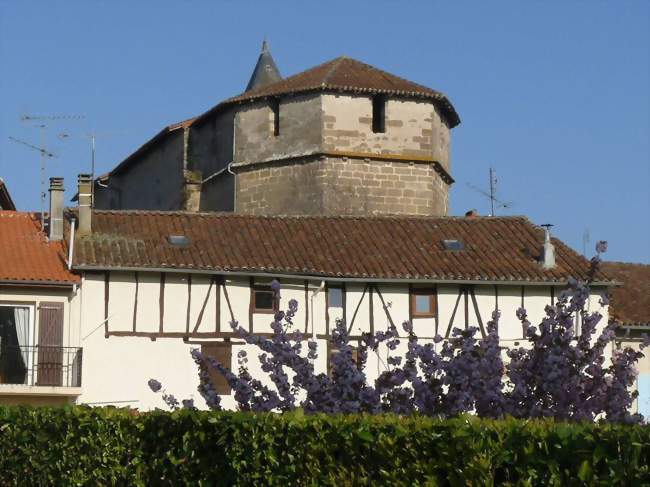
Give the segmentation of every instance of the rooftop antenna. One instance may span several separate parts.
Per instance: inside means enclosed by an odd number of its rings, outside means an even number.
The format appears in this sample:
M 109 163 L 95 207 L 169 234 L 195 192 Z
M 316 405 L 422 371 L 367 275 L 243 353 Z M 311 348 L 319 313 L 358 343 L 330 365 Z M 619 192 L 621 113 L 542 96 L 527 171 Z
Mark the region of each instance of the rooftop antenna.
M 93 183 L 91 186 L 91 207 L 94 207 L 94 189 L 96 157 L 96 139 L 99 137 L 109 136 L 117 134 L 126 133 L 126 131 L 115 131 L 113 132 L 104 132 L 100 133 L 94 132 L 83 134 L 78 134 L 78 135 L 67 132 L 61 132 L 58 136 L 59 140 L 64 140 L 68 139 L 72 137 L 81 136 L 85 136 L 90 140 L 91 144 L 91 175 Z
M 9 139 L 17 143 L 21 144 L 39 152 L 40 154 L 40 174 L 41 178 L 40 189 L 40 198 L 41 228 L 44 229 L 44 211 L 46 194 L 45 193 L 45 158 L 56 158 L 56 155 L 46 150 L 44 146 L 44 140 L 43 131 L 41 131 L 40 147 L 25 141 L 9 136 Z
M 497 208 L 511 208 L 514 204 L 511 202 L 505 202 L 501 200 L 496 197 L 497 191 L 497 182 L 496 171 L 491 166 L 489 169 L 489 193 L 483 190 L 468 183 L 467 186 L 490 200 L 490 205 L 491 211 L 489 216 L 496 216 L 495 207 L 495 203 Z
M 583 249 L 583 256 L 587 257 L 587 248 L 590 241 L 590 231 L 588 227 L 586 227 L 584 231 L 582 239 Z
M 45 129 L 47 128 L 46 121 L 73 120 L 85 119 L 85 115 L 73 115 L 69 114 L 63 115 L 32 115 L 24 114 L 21 118 L 21 122 L 36 122 L 35 127 L 39 129 L 39 146 L 37 147 L 29 143 L 10 137 L 10 139 L 25 145 L 40 152 L 40 164 L 41 186 L 40 198 L 41 212 L 41 228 L 44 229 L 44 213 L 46 193 L 45 192 L 45 161 L 46 157 L 56 157 L 52 153 L 47 151 L 45 145 Z

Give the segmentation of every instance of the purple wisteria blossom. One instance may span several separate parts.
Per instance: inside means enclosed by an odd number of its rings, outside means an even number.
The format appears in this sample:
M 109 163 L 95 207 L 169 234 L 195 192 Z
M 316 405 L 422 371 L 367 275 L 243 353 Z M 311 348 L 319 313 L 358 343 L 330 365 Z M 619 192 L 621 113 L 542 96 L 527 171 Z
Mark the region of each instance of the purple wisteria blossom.
M 245 411 L 290 411 L 300 408 L 307 413 L 373 413 L 420 414 L 439 417 L 449 417 L 472 411 L 481 417 L 551 417 L 563 420 L 606 420 L 618 422 L 637 422 L 643 419 L 628 412 L 637 393 L 630 391 L 636 377 L 635 364 L 644 354 L 628 348 L 614 351 L 611 360 L 606 357 L 614 339 L 614 327 L 610 324 L 597 333 L 598 325 L 602 317 L 599 312 L 587 312 L 586 305 L 590 293 L 589 284 L 598 269 L 600 254 L 606 250 L 606 242 L 598 242 L 596 249 L 598 255 L 591 260 L 588 280 L 584 283 L 572 278 L 553 306 L 545 307 L 546 317 L 538 324 L 532 325 L 524 308 L 517 309 L 516 316 L 522 327 L 525 346 L 504 350 L 500 346 L 498 332 L 500 312 L 494 312 L 483 337 L 476 327 L 453 329 L 449 340 L 436 335 L 434 340 L 425 342 L 418 339 L 410 322 L 403 323 L 400 331 L 392 324 L 385 330 L 363 334 L 357 348 L 352 347 L 346 323 L 338 319 L 330 336 L 328 371 L 316 372 L 314 365 L 320 351 L 316 342 L 308 340 L 303 348 L 303 335 L 292 327 L 299 303 L 291 299 L 287 311 L 275 313 L 271 337 L 254 335 L 232 321 L 231 326 L 236 335 L 247 344 L 259 350 L 258 358 L 267 381 L 252 377 L 247 367 L 248 357 L 243 349 L 237 353 L 237 373 L 196 349 L 190 352 L 199 369 L 200 384 L 198 389 L 210 409 L 221 409 L 221 400 L 214 387 L 209 372 L 213 370 L 222 375 L 231 387 L 238 409 Z M 369 354 L 385 354 L 384 369 L 372 382 L 365 374 Z M 179 407 L 178 401 L 163 390 L 163 400 L 172 410 Z M 158 393 L 163 385 L 151 378 L 149 388 Z M 276 280 L 270 285 L 279 300 L 280 284 Z M 194 408 L 194 402 L 182 401 L 183 408 Z M 605 295 L 600 303 L 608 303 Z

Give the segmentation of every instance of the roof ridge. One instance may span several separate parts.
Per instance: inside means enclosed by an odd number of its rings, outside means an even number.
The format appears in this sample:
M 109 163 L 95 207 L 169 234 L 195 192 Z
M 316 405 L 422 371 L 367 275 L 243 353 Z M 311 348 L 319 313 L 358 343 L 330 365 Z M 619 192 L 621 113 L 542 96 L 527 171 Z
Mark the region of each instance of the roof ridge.
M 389 72 L 385 70 L 372 65 L 354 58 L 343 56 L 349 60 L 376 71 L 390 78 L 395 78 L 407 83 L 414 85 L 422 89 L 430 91 L 438 95 L 446 96 L 441 92 L 431 88 L 403 77 Z
M 331 61 L 332 65 L 328 71 L 323 78 L 322 83 L 321 81 L 321 86 L 325 87 L 326 86 L 329 79 L 334 73 L 338 68 L 343 60 L 347 59 L 346 56 L 340 56 Z
M 213 211 L 196 212 L 192 211 L 174 210 L 148 210 L 136 209 L 126 210 L 104 209 L 93 209 L 93 213 L 102 214 L 129 215 L 128 214 L 174 216 L 196 216 L 222 218 L 267 219 L 314 219 L 335 220 L 339 219 L 352 220 L 385 220 L 389 219 L 396 220 L 461 220 L 470 222 L 479 221 L 518 220 L 525 221 L 533 225 L 537 226 L 526 217 L 522 215 L 482 216 L 467 217 L 463 215 L 416 215 L 394 214 L 372 215 L 310 215 L 288 214 L 247 214 L 223 211 L 219 212 Z M 67 210 L 74 210 L 74 208 L 67 208 Z

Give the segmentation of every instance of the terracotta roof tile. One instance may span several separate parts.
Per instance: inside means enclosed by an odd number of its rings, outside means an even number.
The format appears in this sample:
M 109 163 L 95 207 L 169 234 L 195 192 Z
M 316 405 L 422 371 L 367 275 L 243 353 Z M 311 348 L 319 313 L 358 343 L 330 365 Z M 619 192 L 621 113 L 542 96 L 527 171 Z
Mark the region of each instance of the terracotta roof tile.
M 621 287 L 614 288 L 610 293 L 610 318 L 624 325 L 650 325 L 650 265 L 634 263 L 612 262 L 603 262 L 602 267 L 609 276 L 622 283 Z
M 40 221 L 35 214 L 10 211 L 0 211 L 0 282 L 18 282 L 35 283 L 70 284 L 78 282 L 79 278 L 68 271 L 65 260 L 65 242 L 48 242 L 44 234 L 40 230 Z
M 522 217 L 486 217 L 472 218 L 450 217 L 328 217 L 250 216 L 236 214 L 132 211 L 97 211 L 93 213 L 93 234 L 80 239 L 75 243 L 75 268 L 147 268 L 194 269 L 219 272 L 256 272 L 353 278 L 451 280 L 546 282 L 564 282 L 570 277 L 585 279 L 589 265 L 588 261 L 555 238 L 557 267 L 545 271 L 538 262 L 544 231 Z M 442 239 L 461 239 L 466 247 L 460 251 L 445 251 Z M 182 234 L 190 238 L 187 246 L 175 247 L 166 240 L 171 234 Z M 601 282 L 609 281 L 605 274 L 599 273 L 596 279 Z
M 386 94 L 398 96 L 422 98 L 434 100 L 442 109 L 450 126 L 454 127 L 460 123 L 460 119 L 453 106 L 446 96 L 439 92 L 353 59 L 343 56 L 327 62 L 282 80 L 242 94 L 224 101 L 219 106 L 233 103 L 286 94 L 315 91 L 340 91 L 357 93 Z

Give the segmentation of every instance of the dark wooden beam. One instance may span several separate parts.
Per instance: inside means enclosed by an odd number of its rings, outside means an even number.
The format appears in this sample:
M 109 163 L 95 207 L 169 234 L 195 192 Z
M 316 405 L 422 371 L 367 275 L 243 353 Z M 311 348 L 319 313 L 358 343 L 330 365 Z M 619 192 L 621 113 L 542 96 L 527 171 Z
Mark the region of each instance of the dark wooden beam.
M 369 288 L 369 317 L 370 333 L 374 335 L 374 309 L 373 292 L 373 288 L 372 284 Z
M 195 333 L 201 325 L 203 316 L 211 293 L 212 288 L 214 284 L 215 278 L 213 275 L 211 278 L 209 287 L 202 305 L 201 309 L 194 327 L 192 332 Z M 189 320 L 189 315 L 188 318 Z
M 472 287 L 469 292 L 470 292 L 471 297 L 475 313 L 476 313 L 477 318 L 479 326 L 481 332 L 483 337 L 485 337 L 486 333 L 480 313 L 476 297 L 475 298 L 474 288 Z
M 379 285 L 373 284 L 373 286 L 381 302 L 386 315 L 391 326 L 395 326 L 395 325 L 391 316 L 388 308 L 382 294 L 378 286 Z
M 348 326 L 348 334 L 350 333 L 355 320 L 359 309 L 367 291 L 369 286 L 367 283 L 363 291 L 362 295 L 357 305 L 353 314 L 352 319 Z
M 254 302 L 254 277 L 251 276 L 249 279 L 250 296 L 249 301 L 248 325 L 248 332 L 252 334 L 253 328 L 253 311 L 255 303 Z
M 450 334 L 451 330 L 458 307 L 462 294 L 462 289 L 459 288 L 459 290 L 456 302 L 450 319 L 448 325 L 448 327 L 445 334 L 445 338 L 448 338 Z
M 138 271 L 134 271 L 135 287 L 134 305 L 133 314 L 133 319 L 132 328 L 134 332 L 136 331 L 137 327 L 137 313 L 138 305 L 139 283 L 139 275 Z
M 164 329 L 164 313 L 165 305 L 164 301 L 165 297 L 165 288 L 166 274 L 161 272 L 160 277 L 160 281 L 159 304 L 159 315 L 160 319 L 159 324 L 159 333 L 162 333 Z
M 108 327 L 109 310 L 110 290 L 110 271 L 105 271 L 104 276 L 104 320 L 105 337 L 108 338 L 109 334 Z
M 305 323 L 304 332 L 306 333 L 308 332 L 309 318 L 309 304 L 308 287 L 309 281 L 305 279 L 304 284 L 304 290 L 305 312 Z
M 222 284 L 224 295 L 229 312 L 230 317 L 232 322 L 236 321 L 235 320 L 235 319 L 232 307 L 230 302 L 226 284 L 225 279 L 224 277 L 222 280 Z
M 192 275 L 188 273 L 187 278 L 187 290 L 188 296 L 186 314 L 186 332 L 189 333 L 190 327 L 190 323 L 191 301 L 192 278 Z

